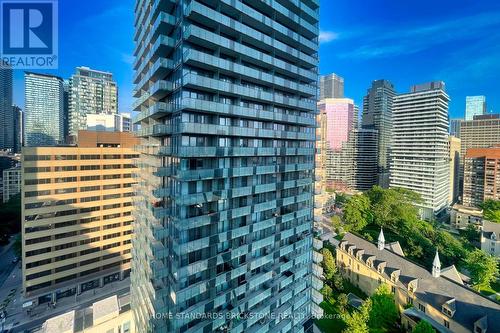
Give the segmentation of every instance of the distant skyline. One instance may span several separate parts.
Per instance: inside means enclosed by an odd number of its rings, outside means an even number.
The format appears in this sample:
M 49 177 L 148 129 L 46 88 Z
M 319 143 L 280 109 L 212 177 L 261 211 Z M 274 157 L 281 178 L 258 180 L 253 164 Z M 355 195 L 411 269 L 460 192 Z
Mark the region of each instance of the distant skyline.
M 320 74 L 335 73 L 345 78 L 345 97 L 352 98 L 361 107 L 363 98 L 372 81 L 378 79 L 387 79 L 394 83 L 397 92 L 408 92 L 410 85 L 436 80 L 444 80 L 447 85 L 447 92 L 451 97 L 450 118 L 464 117 L 465 97 L 469 95 L 486 95 L 488 109 L 500 114 L 500 89 L 498 85 L 500 74 L 500 3 L 493 0 L 474 1 L 464 0 L 458 6 L 456 1 L 446 0 L 440 2 L 425 0 L 409 4 L 395 0 L 370 0 L 353 2 L 331 1 L 321 0 Z M 132 92 L 133 62 L 134 0 L 91 0 L 84 2 L 61 0 L 59 13 L 60 31 L 59 71 L 34 71 L 58 75 L 66 79 L 70 77 L 78 66 L 87 66 L 94 69 L 112 72 L 119 88 L 119 112 L 130 112 L 133 101 Z M 14 76 L 14 102 L 24 109 L 24 92 L 23 71 L 16 70 Z

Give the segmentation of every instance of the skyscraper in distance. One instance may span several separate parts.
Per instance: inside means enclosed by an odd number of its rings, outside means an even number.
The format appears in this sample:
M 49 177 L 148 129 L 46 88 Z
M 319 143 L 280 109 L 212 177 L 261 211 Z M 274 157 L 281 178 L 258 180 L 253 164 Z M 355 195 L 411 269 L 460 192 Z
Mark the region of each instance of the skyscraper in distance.
M 457 138 L 460 138 L 461 133 L 460 131 L 462 122 L 465 120 L 461 118 L 456 118 L 454 119 L 450 119 L 450 127 L 449 134 Z
M 59 77 L 51 75 L 29 72 L 25 72 L 25 123 L 24 140 L 25 146 L 31 147 L 42 146 L 53 146 L 64 142 L 64 98 L 63 79 Z
M 377 174 L 377 184 L 385 188 L 389 187 L 390 152 L 393 137 L 392 133 L 393 121 L 393 101 L 396 93 L 393 85 L 390 81 L 384 80 L 374 80 L 363 101 L 363 112 L 362 116 L 361 127 L 365 129 L 373 129 L 378 131 Z
M 474 116 L 483 115 L 487 114 L 487 110 L 486 97 L 484 96 L 467 96 L 466 99 L 466 103 L 465 120 L 469 121 L 474 119 Z
M 445 90 L 445 82 L 432 82 L 411 87 L 410 92 L 398 95 L 394 98 L 393 113 L 393 147 L 391 151 L 391 163 L 390 186 L 412 190 L 420 194 L 423 200 L 423 204 L 419 205 L 422 217 L 426 219 L 432 219 L 447 207 L 449 195 L 449 175 L 450 171 L 448 145 L 448 104 L 450 99 Z
M 87 114 L 99 114 L 103 113 L 110 114 L 114 114 L 118 112 L 118 88 L 112 73 L 91 69 L 87 67 L 77 67 L 75 75 L 74 73 L 69 81 L 69 136 L 75 138 L 79 130 L 86 130 L 86 118 Z
M 135 81 L 137 99 L 134 105 L 141 127 L 138 134 L 141 138 L 136 209 L 136 235 L 133 240 L 132 305 L 139 332 L 258 332 L 302 331 L 313 315 L 322 312 L 314 304 L 323 298 L 316 290 L 322 283 L 313 276 L 313 205 L 319 21 L 319 1 L 214 1 L 137 1 Z M 295 320 L 286 318 L 285 313 L 293 313 Z
M 13 105 L 14 119 L 14 152 L 19 153 L 21 152 L 21 149 L 23 145 L 24 120 L 24 115 L 21 108 L 15 105 Z
M 320 100 L 331 98 L 344 98 L 344 78 L 334 73 L 326 75 L 320 77 Z
M 14 137 L 15 136 L 14 129 L 14 124 L 13 95 L 13 71 L 11 66 L 1 60 L 0 61 L 0 150 L 8 149 L 9 150 L 14 150 L 15 146 Z

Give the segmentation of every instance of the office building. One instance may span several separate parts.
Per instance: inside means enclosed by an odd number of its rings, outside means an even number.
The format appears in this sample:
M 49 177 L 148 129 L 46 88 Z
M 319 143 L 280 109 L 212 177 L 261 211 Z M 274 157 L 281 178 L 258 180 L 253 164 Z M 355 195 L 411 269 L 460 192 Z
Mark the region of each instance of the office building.
M 63 81 L 60 77 L 44 74 L 25 72 L 25 121 L 24 142 L 26 147 L 49 146 L 54 146 L 64 142 L 64 116 L 63 112 L 64 96 Z
M 86 118 L 86 126 L 87 130 L 92 131 L 125 132 L 131 132 L 131 118 L 130 114 L 124 113 L 118 113 L 116 114 L 88 114 Z
M 473 120 L 461 122 L 461 151 L 462 161 L 464 160 L 467 150 L 471 148 L 486 148 L 500 144 L 500 114 L 495 114 L 493 115 L 489 115 L 477 117 Z
M 86 130 L 87 114 L 114 114 L 118 112 L 118 88 L 112 73 L 95 70 L 85 67 L 76 67 L 76 73 L 69 79 L 69 136 L 75 137 L 79 130 Z
M 448 146 L 449 156 L 450 177 L 449 182 L 450 186 L 449 191 L 449 197 L 448 201 L 451 205 L 458 201 L 460 190 L 460 161 L 461 139 L 451 136 L 449 136 Z
M 15 147 L 14 119 L 13 102 L 13 71 L 11 66 L 0 60 L 0 150 L 8 150 L 13 151 Z
M 489 148 L 475 148 L 467 150 L 465 161 L 464 172 L 463 203 L 468 206 L 478 207 L 486 200 L 500 200 L 500 146 Z
M 13 106 L 14 118 L 14 153 L 20 153 L 23 145 L 23 138 L 24 138 L 23 134 L 24 130 L 24 116 L 21 108 L 15 105 Z
M 386 80 L 377 80 L 372 82 L 372 86 L 368 90 L 363 102 L 363 110 L 361 127 L 365 129 L 372 129 L 378 131 L 378 151 L 376 156 L 378 165 L 377 168 L 377 179 L 378 185 L 387 188 L 389 184 L 390 151 L 392 143 L 392 122 L 393 102 L 395 94 L 394 84 Z
M 3 203 L 7 202 L 14 196 L 20 193 L 21 189 L 21 167 L 20 166 L 4 170 L 3 171 Z
M 354 129 L 356 116 L 354 103 L 352 99 L 341 98 L 343 99 L 327 99 L 323 100 L 318 103 L 318 108 L 320 112 L 319 121 L 319 126 L 323 129 L 323 133 L 321 137 L 322 157 L 324 168 L 325 183 L 327 188 L 343 191 L 347 191 L 352 188 L 353 182 L 353 171 L 352 167 L 353 145 L 351 145 L 351 149 L 346 149 L 351 133 Z
M 460 138 L 460 134 L 461 124 L 464 120 L 465 119 L 450 119 L 450 125 L 449 134 L 457 138 Z
M 420 205 L 421 211 L 421 216 L 426 219 L 432 219 L 448 205 L 450 168 L 449 163 L 448 140 L 448 108 L 449 98 L 444 89 L 444 82 L 432 82 L 412 87 L 410 92 L 398 95 L 394 98 L 393 113 L 393 147 L 391 151 L 391 165 L 390 186 L 403 188 L 415 191 L 421 195 L 424 204 Z
M 454 266 L 442 267 L 437 251 L 431 268 L 427 269 L 408 260 L 397 251 L 388 247 L 382 232 L 376 245 L 350 233 L 346 234 L 337 249 L 336 256 L 337 266 L 342 276 L 358 287 L 368 295 L 372 295 L 381 284 L 385 284 L 390 287 L 394 295 L 395 302 L 401 314 L 402 331 L 411 332 L 419 321 L 424 320 L 431 325 L 436 332 L 458 332 L 463 333 L 496 332 L 500 331 L 500 305 L 493 300 L 476 292 L 465 285 L 460 274 Z
M 303 332 L 312 315 L 320 312 L 313 302 L 323 299 L 313 283 L 313 216 L 314 168 L 317 90 L 319 1 L 315 0 L 294 2 L 216 1 L 167 2 L 137 2 L 136 11 L 135 111 L 139 111 L 141 150 L 136 209 L 136 234 L 133 241 L 132 303 L 138 330 L 142 332 L 269 332 L 290 331 Z M 283 313 L 293 313 L 296 319 L 284 318 Z M 174 320 L 158 315 L 162 314 L 173 314 Z
M 339 76 L 334 73 L 320 77 L 320 100 L 332 98 L 344 98 L 344 78 Z
M 482 210 L 478 208 L 470 207 L 458 204 L 454 204 L 450 212 L 450 221 L 452 226 L 456 229 L 465 229 L 471 224 L 475 226 L 478 230 L 482 225 Z
M 40 147 L 23 148 L 22 165 L 23 170 L 22 181 L 22 234 L 23 292 L 24 298 L 37 304 L 49 302 L 103 286 L 127 277 L 130 273 L 131 263 L 131 254 L 133 191 L 132 186 L 135 182 L 132 173 L 135 169 L 131 160 L 136 157 L 133 148 L 138 140 L 128 133 L 86 132 L 80 131 L 78 146 Z
M 358 191 L 366 191 L 371 189 L 375 185 L 377 185 L 377 173 L 378 169 L 377 165 L 378 143 L 378 131 L 373 129 L 357 129 L 352 131 L 346 150 L 350 156 L 346 159 L 347 163 L 351 162 L 353 175 L 351 182 L 352 184 L 350 187 Z
M 467 96 L 466 99 L 466 104 L 465 119 L 466 121 L 473 120 L 475 115 L 476 116 L 485 115 L 487 112 L 486 97 L 484 96 Z

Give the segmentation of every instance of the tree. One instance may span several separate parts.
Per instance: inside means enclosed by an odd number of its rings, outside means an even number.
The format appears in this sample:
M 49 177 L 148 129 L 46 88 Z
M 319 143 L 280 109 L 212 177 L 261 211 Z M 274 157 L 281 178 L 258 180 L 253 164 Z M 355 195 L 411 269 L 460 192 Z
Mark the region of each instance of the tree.
M 477 249 L 468 254 L 465 261 L 467 269 L 470 273 L 473 286 L 478 291 L 485 288 L 490 288 L 490 283 L 495 280 L 499 274 L 498 265 L 496 259 L 492 256 L 481 250 Z
M 323 260 L 322 264 L 323 266 L 325 279 L 328 280 L 332 279 L 337 270 L 335 261 L 333 256 L 330 250 L 326 248 L 322 249 Z
M 372 305 L 372 301 L 368 298 L 362 305 L 359 310 L 358 310 L 346 315 L 345 322 L 347 326 L 342 333 L 369 333 L 369 329 L 368 322 Z
M 373 328 L 391 327 L 398 321 L 399 317 L 398 309 L 395 304 L 393 295 L 388 285 L 387 284 L 383 284 L 379 286 L 375 292 L 370 298 L 372 302 L 372 306 L 370 311 L 369 326 Z
M 372 215 L 370 211 L 370 201 L 368 197 L 362 194 L 351 197 L 344 207 L 344 220 L 347 230 L 353 231 L 357 231 L 361 230 L 372 221 Z
M 500 201 L 496 200 L 492 200 L 490 199 L 485 201 L 484 201 L 481 207 L 483 210 L 483 218 L 486 220 L 493 222 L 500 223 Z
M 333 230 L 337 230 L 340 226 L 341 227 L 342 222 L 341 217 L 337 215 L 333 215 L 331 218 L 331 223 Z
M 419 322 L 414 328 L 412 332 L 413 333 L 434 333 L 436 332 L 432 326 L 426 321 L 424 320 L 420 320 Z
M 464 239 L 471 243 L 478 242 L 480 239 L 480 232 L 479 232 L 477 227 L 472 223 L 469 223 L 463 233 L 463 237 L 466 238 Z
M 321 293 L 324 297 L 326 300 L 330 300 L 332 298 L 333 292 L 332 288 L 327 284 L 324 284 L 323 288 L 321 289 Z
M 342 293 L 337 297 L 337 299 L 338 307 L 341 314 L 342 312 L 342 314 L 346 312 L 346 308 L 348 303 L 348 299 L 346 294 Z
M 335 288 L 339 291 L 343 291 L 344 288 L 343 283 L 343 279 L 340 273 L 337 272 L 334 276 L 333 279 L 333 284 Z

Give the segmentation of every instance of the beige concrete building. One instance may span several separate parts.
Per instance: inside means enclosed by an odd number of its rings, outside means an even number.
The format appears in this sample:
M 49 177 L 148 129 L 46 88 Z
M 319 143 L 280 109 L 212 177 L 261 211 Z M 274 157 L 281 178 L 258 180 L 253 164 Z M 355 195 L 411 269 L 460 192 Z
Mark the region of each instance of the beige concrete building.
M 453 204 L 458 201 L 460 186 L 460 157 L 461 143 L 461 139 L 453 136 L 449 136 L 448 148 L 450 160 L 450 178 L 449 199 L 449 203 Z
M 477 208 L 471 207 L 455 204 L 452 208 L 450 215 L 450 221 L 452 226 L 457 229 L 465 229 L 470 224 L 474 224 L 479 229 L 482 225 L 482 210 Z
M 382 284 L 388 284 L 394 294 L 395 300 L 401 312 L 402 326 L 405 331 L 411 331 L 420 320 L 424 320 L 431 324 L 437 332 L 473 333 L 500 332 L 500 305 L 490 299 L 479 294 L 465 286 L 460 275 L 454 266 L 447 267 L 442 269 L 438 253 L 434 258 L 432 272 L 408 260 L 404 257 L 385 246 L 383 237 L 379 237 L 378 245 L 369 242 L 355 235 L 348 233 L 338 247 L 336 253 L 337 264 L 342 275 L 370 296 Z
M 500 200 L 500 147 L 485 148 L 468 149 L 466 154 L 464 170 L 463 205 L 478 207 L 486 200 Z
M 119 299 L 116 295 L 104 299 L 94 303 L 89 307 L 78 310 L 73 310 L 54 317 L 47 320 L 43 323 L 42 327 L 37 333 L 129 333 L 135 333 L 135 327 L 132 312 L 130 309 L 130 296 L 125 296 Z
M 71 296 L 87 290 L 99 287 L 128 276 L 130 272 L 131 258 L 133 180 L 132 173 L 135 168 L 132 160 L 136 157 L 133 148 L 137 141 L 130 133 L 116 133 L 79 131 L 79 146 L 24 148 L 22 160 L 22 188 L 23 290 L 25 299 L 40 303 L 54 301 L 59 298 Z
M 3 190 L 3 203 L 9 202 L 10 198 L 20 193 L 21 189 L 21 167 L 15 167 L 3 171 L 3 180 L 2 184 Z

